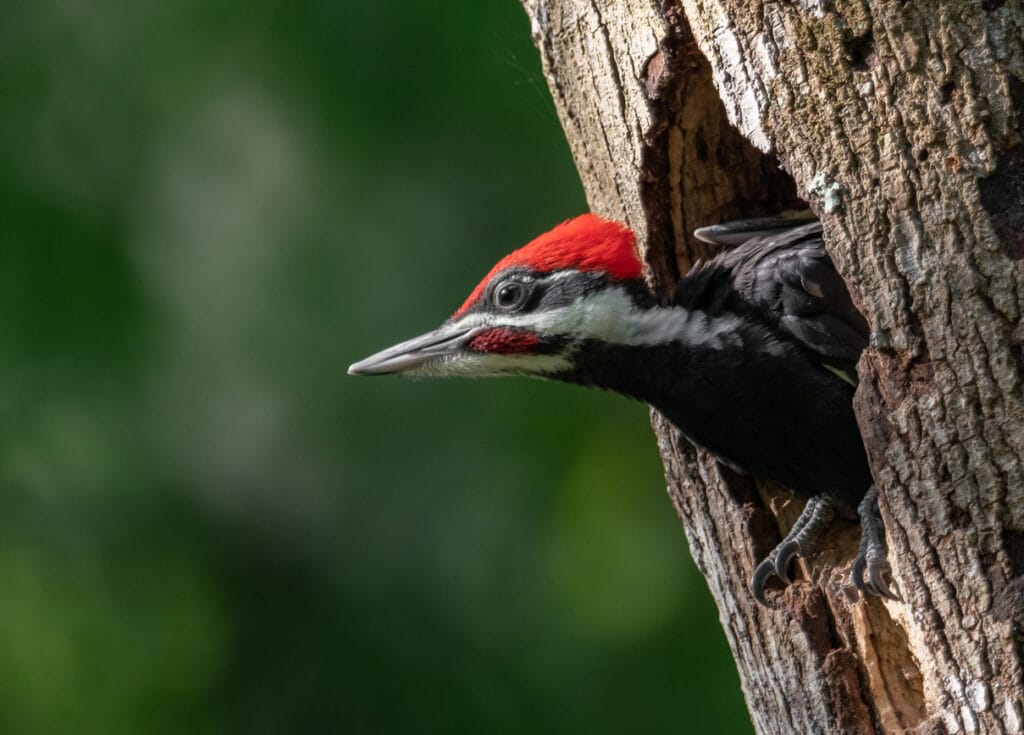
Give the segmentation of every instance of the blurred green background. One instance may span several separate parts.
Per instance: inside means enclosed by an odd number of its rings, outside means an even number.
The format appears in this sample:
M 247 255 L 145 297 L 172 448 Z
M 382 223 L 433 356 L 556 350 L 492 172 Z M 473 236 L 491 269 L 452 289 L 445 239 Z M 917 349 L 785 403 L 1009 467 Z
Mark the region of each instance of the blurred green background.
M 65 0 L 6 4 L 0 29 L 0 375 L 0 733 L 145 733 L 750 732 L 735 672 L 703 582 L 694 569 L 669 500 L 644 407 L 610 395 L 526 380 L 426 383 L 348 378 L 344 369 L 358 357 L 436 325 L 498 257 L 586 205 L 531 44 L 527 20 L 516 0 L 357 2 Z

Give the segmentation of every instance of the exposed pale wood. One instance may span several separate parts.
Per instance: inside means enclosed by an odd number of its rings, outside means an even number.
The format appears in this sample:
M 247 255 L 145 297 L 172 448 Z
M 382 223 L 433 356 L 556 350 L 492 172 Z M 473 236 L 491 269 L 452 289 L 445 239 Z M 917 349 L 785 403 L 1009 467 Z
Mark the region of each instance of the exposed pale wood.
M 733 649 L 755 728 L 761 733 L 1024 732 L 1021 649 L 1024 624 L 1024 406 L 1021 395 L 1024 228 L 1024 11 L 1020 0 L 968 2 L 817 0 L 782 2 L 742 0 L 524 0 L 546 74 L 593 210 L 628 222 L 637 231 L 656 285 L 665 288 L 703 252 L 687 233 L 699 224 L 782 209 L 795 203 L 790 182 L 774 167 L 780 163 L 824 221 L 831 251 L 874 330 L 873 345 L 861 362 L 857 410 L 880 489 L 894 571 L 904 602 L 859 601 L 846 579 L 858 532 L 840 522 L 838 541 L 805 569 L 815 583 L 799 582 L 779 597 L 777 611 L 758 609 L 745 589 L 753 564 L 779 536 L 773 506 L 785 527 L 797 509 L 784 491 L 759 492 L 745 479 L 722 473 L 654 416 L 672 497 Z

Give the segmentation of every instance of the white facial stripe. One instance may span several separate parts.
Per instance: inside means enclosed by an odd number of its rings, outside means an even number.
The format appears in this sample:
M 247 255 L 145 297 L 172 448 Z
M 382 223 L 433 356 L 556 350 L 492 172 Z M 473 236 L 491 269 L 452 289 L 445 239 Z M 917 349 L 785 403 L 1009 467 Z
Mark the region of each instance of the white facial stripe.
M 724 346 L 733 336 L 740 319 L 733 317 L 719 317 L 712 321 L 705 313 L 680 308 L 638 309 L 623 288 L 612 288 L 591 294 L 567 306 L 536 313 L 508 315 L 481 313 L 470 314 L 459 320 L 459 325 L 518 328 L 549 335 L 571 335 L 580 339 L 597 339 L 608 343 L 629 346 L 650 346 L 680 341 L 712 348 Z
M 549 281 L 556 281 L 579 276 L 581 272 L 574 269 L 566 269 L 564 270 L 554 271 L 543 275 L 541 279 Z
M 516 277 L 521 280 L 528 282 L 546 281 L 544 282 L 562 280 L 568 278 L 579 276 L 581 272 L 574 269 L 566 269 L 544 273 L 518 272 L 518 267 L 514 266 L 502 272 L 516 272 Z
M 713 319 L 704 312 L 687 310 L 680 307 L 667 309 L 662 308 L 646 310 L 634 309 L 631 319 L 631 332 L 623 343 L 632 346 L 652 346 L 676 342 L 680 342 L 693 346 L 699 345 L 704 349 L 722 349 L 728 346 L 737 347 L 743 342 L 738 332 L 740 321 L 739 317 L 720 315 Z

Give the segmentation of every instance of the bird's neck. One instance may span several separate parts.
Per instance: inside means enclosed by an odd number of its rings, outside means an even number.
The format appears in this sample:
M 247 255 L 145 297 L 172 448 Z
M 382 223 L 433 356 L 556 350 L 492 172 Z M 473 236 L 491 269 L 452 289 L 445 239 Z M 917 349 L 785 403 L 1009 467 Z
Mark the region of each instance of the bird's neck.
M 706 392 L 707 387 L 692 379 L 712 372 L 717 361 L 732 359 L 743 347 L 738 328 L 739 318 L 731 315 L 712 317 L 703 312 L 657 303 L 651 296 L 638 293 L 631 306 L 616 312 L 615 321 L 605 331 L 581 342 L 574 353 L 572 369 L 556 377 L 569 382 L 612 390 L 663 408 L 667 404 L 700 403 L 700 391 Z

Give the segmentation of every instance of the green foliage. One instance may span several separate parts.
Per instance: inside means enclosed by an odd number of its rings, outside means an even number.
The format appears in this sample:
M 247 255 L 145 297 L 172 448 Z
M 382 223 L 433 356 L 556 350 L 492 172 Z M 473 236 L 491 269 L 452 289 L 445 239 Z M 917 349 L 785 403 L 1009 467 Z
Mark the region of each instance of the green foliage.
M 0 733 L 566 732 L 749 732 L 732 662 L 669 503 L 644 408 L 611 396 L 515 380 L 433 384 L 347 378 L 344 368 L 362 355 L 436 324 L 503 252 L 586 207 L 517 2 L 365 3 L 196 0 L 125 3 L 100 2 L 14 3 L 0 26 L 0 294 L 0 417 Z

